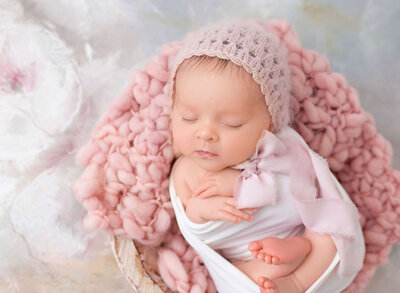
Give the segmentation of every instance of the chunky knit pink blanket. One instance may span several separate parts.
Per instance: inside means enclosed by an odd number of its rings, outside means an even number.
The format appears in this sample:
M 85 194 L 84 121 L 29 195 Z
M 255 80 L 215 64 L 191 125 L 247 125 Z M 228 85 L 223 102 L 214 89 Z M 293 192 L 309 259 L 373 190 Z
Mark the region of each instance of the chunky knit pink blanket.
M 86 168 L 80 179 L 75 183 L 74 190 L 77 198 L 87 210 L 84 222 L 88 228 L 104 230 L 136 240 L 148 245 L 164 246 L 159 253 L 159 269 L 166 284 L 172 289 L 181 292 L 216 292 L 204 266 L 180 234 L 176 224 L 168 193 L 168 178 L 174 153 L 171 146 L 169 126 L 170 103 L 166 87 L 174 57 L 180 46 L 178 42 L 163 46 L 160 54 L 150 61 L 145 69 L 134 73 L 128 87 L 114 101 L 97 126 L 89 143 L 83 147 L 77 156 L 77 162 Z M 331 71 L 327 58 L 316 52 L 302 48 L 296 33 L 290 30 L 290 22 L 274 19 L 263 26 L 267 29 L 276 32 L 280 38 L 282 46 L 286 46 L 291 71 L 292 95 L 291 105 L 295 115 L 294 126 L 311 148 L 327 159 L 330 167 L 359 209 L 366 245 L 366 255 L 363 268 L 346 292 L 362 292 L 377 266 L 386 263 L 392 244 L 400 240 L 400 172 L 391 168 L 392 147 L 376 130 L 373 117 L 361 109 L 357 92 L 349 86 L 343 76 Z

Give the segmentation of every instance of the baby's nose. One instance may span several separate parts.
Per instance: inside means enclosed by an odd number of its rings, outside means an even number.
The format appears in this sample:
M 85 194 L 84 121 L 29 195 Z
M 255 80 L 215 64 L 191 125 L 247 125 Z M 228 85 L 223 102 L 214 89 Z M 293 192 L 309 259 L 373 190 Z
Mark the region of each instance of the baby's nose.
M 196 133 L 196 138 L 201 140 L 210 141 L 215 141 L 218 139 L 218 135 L 216 131 L 209 126 L 203 126 L 205 127 L 201 127 Z

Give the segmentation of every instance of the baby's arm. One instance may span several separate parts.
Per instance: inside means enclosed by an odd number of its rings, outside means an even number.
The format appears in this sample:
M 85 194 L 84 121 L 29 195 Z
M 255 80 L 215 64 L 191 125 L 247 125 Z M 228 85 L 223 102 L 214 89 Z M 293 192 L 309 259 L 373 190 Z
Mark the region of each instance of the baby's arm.
M 196 223 L 204 223 L 210 221 L 228 221 L 236 223 L 240 222 L 242 220 L 253 221 L 253 216 L 243 211 L 236 208 L 235 203 L 232 197 L 218 196 L 208 198 L 204 199 L 192 197 L 188 202 L 186 209 L 186 214 L 190 220 Z
M 206 173 L 201 179 L 199 185 L 195 188 L 193 192 L 193 196 L 199 198 L 208 198 L 214 196 L 228 196 L 233 197 L 234 189 L 236 182 L 242 171 L 236 169 L 230 168 L 225 169 L 215 173 Z
M 250 221 L 254 218 L 249 214 L 236 208 L 232 196 L 218 196 L 210 198 L 197 198 L 193 197 L 193 193 L 191 188 L 187 181 L 187 176 L 193 176 L 193 166 L 190 161 L 183 157 L 178 162 L 173 171 L 174 183 L 176 191 L 180 198 L 185 209 L 186 214 L 190 220 L 196 223 L 204 223 L 208 221 L 214 221 L 221 220 L 238 223 L 241 219 Z

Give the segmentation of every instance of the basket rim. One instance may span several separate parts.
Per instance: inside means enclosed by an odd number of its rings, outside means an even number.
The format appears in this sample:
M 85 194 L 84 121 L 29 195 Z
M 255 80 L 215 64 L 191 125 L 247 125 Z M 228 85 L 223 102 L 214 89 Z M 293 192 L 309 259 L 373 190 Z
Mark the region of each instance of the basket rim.
M 133 292 L 144 293 L 161 293 L 165 292 L 160 288 L 160 284 L 151 277 L 147 271 L 144 264 L 144 259 L 141 255 L 137 248 L 134 240 L 125 238 L 120 236 L 112 235 L 110 237 L 110 242 L 113 253 L 119 268 L 125 278 L 133 289 Z

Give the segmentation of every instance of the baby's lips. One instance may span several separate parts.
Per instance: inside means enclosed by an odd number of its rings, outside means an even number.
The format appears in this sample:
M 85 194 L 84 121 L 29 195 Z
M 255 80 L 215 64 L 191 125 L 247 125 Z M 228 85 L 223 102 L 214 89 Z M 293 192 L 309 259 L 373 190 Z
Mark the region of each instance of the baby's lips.
M 217 154 L 203 150 L 197 150 L 196 152 L 199 156 L 204 157 L 216 157 L 217 155 Z

